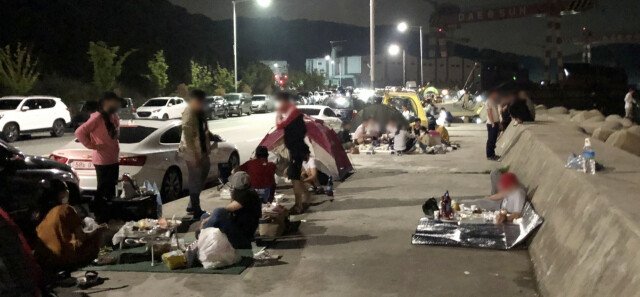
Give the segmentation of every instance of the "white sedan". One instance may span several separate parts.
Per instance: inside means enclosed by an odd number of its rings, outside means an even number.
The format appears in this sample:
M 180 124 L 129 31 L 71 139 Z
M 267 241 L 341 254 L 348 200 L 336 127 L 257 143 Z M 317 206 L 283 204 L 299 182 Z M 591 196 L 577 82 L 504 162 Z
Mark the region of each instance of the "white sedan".
M 155 182 L 160 188 L 162 199 L 166 202 L 180 198 L 184 190 L 188 189 L 188 173 L 184 159 L 177 152 L 182 132 L 182 122 L 178 120 L 163 121 L 135 120 L 135 121 L 121 121 L 119 141 L 120 141 L 120 175 L 129 174 L 140 186 L 144 181 Z M 86 148 L 75 139 L 64 147 L 51 153 L 51 159 L 71 166 L 79 177 L 81 190 L 84 195 L 91 195 L 97 189 L 96 173 L 91 160 L 91 150 Z M 236 147 L 217 136 L 212 143 L 212 151 L 210 155 L 211 168 L 208 178 L 208 182 L 216 182 L 222 168 L 234 168 L 240 164 L 239 154 Z
M 339 117 L 331 108 L 327 106 L 315 105 L 300 105 L 296 107 L 303 113 L 311 117 L 322 120 L 328 127 L 332 128 L 336 132 L 341 130 L 342 121 Z
M 184 110 L 187 106 L 187 104 L 183 98 L 177 97 L 156 97 L 148 100 L 142 105 L 136 109 L 135 117 L 138 119 L 159 119 L 166 120 L 170 119 L 181 118 Z

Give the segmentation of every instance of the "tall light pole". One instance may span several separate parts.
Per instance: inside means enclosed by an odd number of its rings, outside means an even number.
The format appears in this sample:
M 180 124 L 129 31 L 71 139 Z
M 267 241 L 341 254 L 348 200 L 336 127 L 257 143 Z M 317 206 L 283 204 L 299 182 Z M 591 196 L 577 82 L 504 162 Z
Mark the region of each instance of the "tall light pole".
M 388 53 L 392 56 L 397 56 L 402 50 L 402 75 L 403 87 L 406 86 L 406 50 L 398 45 L 396 44 L 390 44 L 388 48 Z
M 370 0 L 370 83 L 371 89 L 375 89 L 375 32 L 375 0 Z
M 421 26 L 410 26 L 405 22 L 400 22 L 397 26 L 398 31 L 402 32 L 403 33 L 410 29 L 411 28 L 418 28 L 419 30 L 420 53 L 420 85 L 422 86 L 424 85 L 423 56 L 423 27 Z
M 248 2 L 253 0 L 232 0 L 233 12 L 233 45 L 234 67 L 234 82 L 235 92 L 238 92 L 238 76 L 237 53 L 237 23 L 236 4 L 241 3 Z M 262 7 L 267 7 L 271 5 L 271 0 L 255 0 L 258 5 Z

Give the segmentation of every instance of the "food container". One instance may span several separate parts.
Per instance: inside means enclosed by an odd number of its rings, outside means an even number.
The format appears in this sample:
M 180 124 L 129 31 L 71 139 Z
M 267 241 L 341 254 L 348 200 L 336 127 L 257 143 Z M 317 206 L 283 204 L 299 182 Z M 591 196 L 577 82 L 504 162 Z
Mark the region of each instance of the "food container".
M 171 270 L 182 268 L 186 267 L 186 263 L 187 263 L 185 255 L 180 251 L 173 251 L 166 253 L 162 254 L 162 260 L 165 265 Z

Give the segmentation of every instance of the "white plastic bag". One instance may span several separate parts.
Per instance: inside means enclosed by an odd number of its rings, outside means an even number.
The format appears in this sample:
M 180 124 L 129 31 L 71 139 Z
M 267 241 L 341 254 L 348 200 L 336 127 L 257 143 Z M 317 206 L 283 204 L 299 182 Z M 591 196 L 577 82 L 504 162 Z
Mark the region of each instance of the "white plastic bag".
M 217 228 L 204 228 L 201 232 L 198 239 L 198 258 L 205 269 L 214 268 L 218 268 L 232 265 L 240 261 L 241 257 L 232 246 L 226 235 Z

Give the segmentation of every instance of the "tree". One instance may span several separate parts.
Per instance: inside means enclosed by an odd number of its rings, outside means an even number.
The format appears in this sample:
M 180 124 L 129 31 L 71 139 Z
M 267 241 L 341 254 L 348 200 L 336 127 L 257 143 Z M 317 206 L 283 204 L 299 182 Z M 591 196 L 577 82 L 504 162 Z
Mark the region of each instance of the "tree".
M 227 93 L 235 91 L 234 80 L 234 76 L 233 72 L 227 69 L 222 67 L 218 64 L 214 72 L 213 77 L 214 85 L 216 89 L 223 89 Z
M 116 87 L 116 82 L 122 71 L 122 66 L 124 62 L 130 54 L 136 51 L 135 49 L 130 50 L 119 56 L 118 54 L 119 50 L 119 46 L 110 47 L 105 43 L 101 41 L 96 42 L 90 42 L 88 54 L 93 65 L 93 84 L 100 90 L 111 90 Z
M 272 88 L 275 82 L 274 75 L 269 67 L 263 63 L 258 62 L 254 62 L 249 65 L 245 70 L 242 76 L 242 81 L 251 87 L 252 93 L 263 93 L 268 94 L 272 92 Z
M 201 89 L 207 93 L 211 93 L 215 90 L 214 83 L 214 78 L 212 69 L 208 66 L 200 64 L 192 60 L 191 63 L 191 83 L 189 86 L 190 88 Z
M 0 84 L 3 85 L 13 93 L 20 95 L 26 94 L 32 89 L 40 74 L 37 70 L 38 63 L 37 59 L 32 59 L 31 50 L 25 46 L 23 47 L 19 42 L 14 51 L 9 44 L 0 50 Z
M 162 95 L 166 87 L 169 82 L 169 78 L 167 72 L 169 68 L 166 62 L 163 49 L 155 53 L 153 59 L 149 60 L 147 64 L 151 74 L 145 76 L 152 82 L 152 83 L 156 89 L 158 95 Z
M 325 88 L 325 79 L 323 75 L 316 72 L 312 73 L 308 73 L 300 71 L 291 71 L 289 74 L 289 78 L 287 82 L 287 87 L 295 89 L 299 91 L 314 91 Z

